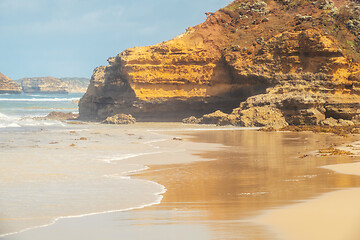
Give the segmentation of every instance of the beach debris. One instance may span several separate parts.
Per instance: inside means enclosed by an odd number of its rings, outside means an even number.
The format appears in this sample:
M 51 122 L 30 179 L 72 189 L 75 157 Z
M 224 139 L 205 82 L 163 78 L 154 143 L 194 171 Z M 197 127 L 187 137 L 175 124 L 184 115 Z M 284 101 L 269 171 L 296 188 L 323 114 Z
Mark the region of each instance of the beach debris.
M 117 114 L 115 115 L 114 115 L 105 119 L 102 123 L 107 124 L 132 124 L 136 123 L 136 119 L 129 114 L 128 115 L 124 114 Z
M 65 123 L 75 125 L 84 125 L 89 124 L 87 122 L 75 121 L 68 121 Z
M 310 125 L 306 125 L 296 126 L 290 125 L 292 126 L 287 126 L 279 129 L 267 128 L 261 128 L 260 131 L 282 131 L 301 132 L 308 131 L 318 133 L 330 133 L 345 137 L 347 137 L 349 133 L 350 134 L 360 134 L 360 125 L 342 126 L 328 126 Z
M 60 142 L 51 142 L 48 144 L 58 144 Z
M 69 144 L 70 147 L 75 147 L 76 146 L 73 142 L 70 146 Z
M 178 141 L 183 141 L 183 139 L 178 137 L 174 137 L 173 140 Z
M 350 151 L 342 150 L 331 147 L 330 147 L 326 149 L 322 149 L 318 150 L 318 153 L 322 155 L 320 156 L 326 156 L 343 155 L 352 155 L 352 153 Z
M 78 140 L 87 140 L 87 138 L 86 137 L 82 137 Z

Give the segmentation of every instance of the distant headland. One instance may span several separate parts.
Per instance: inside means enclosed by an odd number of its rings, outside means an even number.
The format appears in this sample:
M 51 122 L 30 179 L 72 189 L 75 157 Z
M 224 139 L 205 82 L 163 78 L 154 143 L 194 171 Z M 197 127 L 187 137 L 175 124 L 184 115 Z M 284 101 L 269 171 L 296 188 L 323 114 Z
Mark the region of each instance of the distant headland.
M 86 78 L 64 78 L 46 77 L 42 77 L 24 78 L 17 80 L 12 80 L 4 75 L 0 73 L 0 93 L 19 94 L 23 92 L 26 93 L 41 93 L 58 94 L 77 93 L 81 93 L 85 92 L 89 84 L 90 79 Z

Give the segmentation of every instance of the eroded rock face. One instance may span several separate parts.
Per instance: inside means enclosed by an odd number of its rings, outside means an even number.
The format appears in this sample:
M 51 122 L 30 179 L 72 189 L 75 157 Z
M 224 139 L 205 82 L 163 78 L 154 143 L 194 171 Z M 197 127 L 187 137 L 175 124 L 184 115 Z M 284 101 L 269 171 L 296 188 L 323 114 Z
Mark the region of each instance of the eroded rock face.
M 21 92 L 21 87 L 8 77 L 0 73 L 0 94 L 10 93 L 11 94 L 20 94 Z
M 59 79 L 52 77 L 41 77 L 37 78 L 24 78 L 20 80 L 21 82 L 21 86 L 24 93 L 46 93 L 53 94 L 51 93 L 61 94 L 65 94 L 69 93 L 67 84 L 63 82 Z
M 190 28 L 183 34 L 172 40 L 148 47 L 139 47 L 126 50 L 115 57 L 109 59 L 109 65 L 95 69 L 87 92 L 79 103 L 80 117 L 84 119 L 102 120 L 109 116 L 119 113 L 131 114 L 141 121 L 160 121 L 179 120 L 193 115 L 193 122 L 203 115 L 221 110 L 224 116 L 210 118 L 217 124 L 232 124 L 244 126 L 257 126 L 316 125 L 329 118 L 348 120 L 359 119 L 360 81 L 359 31 L 355 31 L 359 5 L 351 1 L 335 1 L 335 4 L 323 1 L 299 1 L 295 3 L 291 1 L 252 1 L 238 0 L 214 13 L 208 13 L 208 19 L 202 24 Z M 353 25 L 349 24 L 345 16 L 352 19 Z
M 85 93 L 87 89 L 90 82 L 90 79 L 86 78 L 68 77 L 66 78 L 60 78 L 60 80 L 66 84 L 68 92 L 73 93 Z

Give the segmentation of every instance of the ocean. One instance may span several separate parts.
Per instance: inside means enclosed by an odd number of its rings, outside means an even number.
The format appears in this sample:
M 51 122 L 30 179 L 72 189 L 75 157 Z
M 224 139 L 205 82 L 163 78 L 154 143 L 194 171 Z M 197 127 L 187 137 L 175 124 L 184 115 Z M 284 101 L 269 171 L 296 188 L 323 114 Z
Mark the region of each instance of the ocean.
M 42 123 L 36 121 L 32 121 L 31 118 L 36 117 L 42 117 L 46 116 L 49 112 L 53 111 L 64 112 L 69 112 L 78 113 L 78 108 L 77 103 L 83 94 L 81 93 L 72 93 L 68 94 L 0 94 L 0 128 L 14 128 L 24 126 L 38 125 Z M 42 122 L 43 124 L 47 123 Z
M 78 113 L 77 102 L 82 94 L 55 95 L 51 94 L 22 94 L 20 95 L 0 95 L 0 239 L 18 239 L 17 234 L 29 230 L 54 224 L 57 220 L 66 218 L 81 217 L 102 213 L 114 212 L 140 208 L 159 203 L 165 190 L 163 186 L 151 181 L 131 178 L 129 174 L 148 169 L 140 158 L 171 152 L 171 146 L 161 144 L 172 139 L 148 130 L 152 127 L 142 126 L 122 126 L 116 127 L 108 125 L 86 123 L 82 124 L 69 124 L 65 122 L 33 119 L 36 117 L 42 117 L 53 111 L 69 112 Z

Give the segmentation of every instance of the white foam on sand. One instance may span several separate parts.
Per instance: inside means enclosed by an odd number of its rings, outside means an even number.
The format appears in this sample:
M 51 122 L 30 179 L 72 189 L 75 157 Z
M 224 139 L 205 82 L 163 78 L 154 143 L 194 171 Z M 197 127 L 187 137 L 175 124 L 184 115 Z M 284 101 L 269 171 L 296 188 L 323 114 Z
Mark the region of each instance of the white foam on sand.
M 183 152 L 186 150 L 184 149 L 179 149 L 181 150 L 172 151 L 162 151 L 150 152 L 132 153 L 128 153 L 117 156 L 115 156 L 108 158 L 104 159 L 103 157 L 101 160 L 108 163 L 112 163 L 118 161 L 126 160 L 132 158 L 133 158 L 150 155 L 163 154 L 170 153 Z
M 0 235 L 0 238 L 11 235 L 22 233 L 26 231 L 49 226 L 55 224 L 59 219 L 78 218 L 95 215 L 109 213 L 126 211 L 143 208 L 161 203 L 163 197 L 162 195 L 167 191 L 165 187 L 155 182 L 146 180 L 133 179 L 128 175 L 138 172 L 143 171 L 148 169 L 148 167 L 144 165 L 148 163 L 147 160 L 143 165 L 141 164 L 137 165 L 129 171 L 118 174 L 103 175 L 107 178 L 115 178 L 128 181 L 141 181 L 141 184 L 150 185 L 150 190 L 148 195 L 152 194 L 152 197 L 150 201 L 146 203 L 146 198 L 136 205 L 131 207 L 127 206 L 123 208 L 111 210 L 87 213 L 76 215 L 57 216 L 52 219 L 49 219 L 49 223 L 31 227 L 18 231 Z M 146 140 L 139 143 L 147 145 L 147 147 L 152 147 L 153 151 L 150 150 L 136 153 L 125 153 L 114 156 L 111 156 L 107 158 L 102 158 L 96 159 L 109 163 L 115 163 L 116 161 L 120 161 L 138 157 L 160 154 L 167 154 L 172 153 L 171 157 L 176 157 L 175 161 L 172 158 L 171 162 L 183 162 L 184 158 L 175 153 L 187 151 L 183 145 L 189 146 L 193 149 L 197 150 L 196 144 L 188 143 L 185 141 L 171 141 L 172 137 L 168 138 L 162 134 L 156 133 L 154 134 L 162 136 L 159 138 Z M 162 151 L 155 150 L 157 144 L 155 144 L 170 140 L 170 147 L 166 146 Z M 153 156 L 151 164 L 156 164 L 157 158 Z M 201 159 L 194 158 L 194 162 Z M 180 128 L 175 131 L 184 131 Z M 144 160 L 139 158 L 140 162 Z M 151 132 L 153 130 L 145 130 Z M 193 128 L 188 130 L 193 131 Z M 158 130 L 163 132 L 164 130 Z M 166 132 L 169 129 L 165 129 Z M 87 129 L 82 131 L 88 131 Z
M 65 124 L 60 121 L 54 120 L 41 120 L 35 119 L 28 117 L 10 116 L 0 113 L 0 128 L 13 128 L 28 127 L 49 126 L 65 126 Z
M 24 98 L 15 99 L 7 98 L 0 98 L 0 101 L 3 102 L 72 102 L 74 100 L 78 100 L 81 98 L 32 98 L 28 99 Z
M 42 228 L 50 226 L 54 224 L 58 221 L 62 219 L 76 218 L 80 218 L 90 216 L 109 213 L 129 211 L 143 208 L 148 207 L 155 205 L 160 204 L 163 198 L 163 194 L 166 193 L 167 189 L 164 186 L 152 181 L 146 180 L 140 180 L 147 183 L 152 184 L 160 188 L 160 190 L 152 194 L 157 197 L 154 201 L 136 206 L 125 208 L 99 212 L 87 213 L 78 215 L 62 216 L 57 217 L 53 219 L 47 224 L 31 227 L 19 231 L 13 232 L 12 232 L 0 235 L 0 239 L 1 238 L 8 236 L 22 233 L 28 231 L 40 228 Z M 122 173 L 118 175 L 106 175 L 103 177 L 126 179 L 131 180 L 131 176 L 126 176 L 132 173 L 139 172 L 149 169 L 147 168 L 149 167 L 145 166 L 138 169 L 132 170 L 125 172 Z
M 136 153 L 128 153 L 121 155 L 108 158 L 104 159 L 100 159 L 103 161 L 109 163 L 111 163 L 115 161 L 120 161 L 128 159 L 137 157 L 146 155 L 150 155 L 157 154 L 166 153 L 166 151 L 160 151 L 156 152 L 152 152 Z

